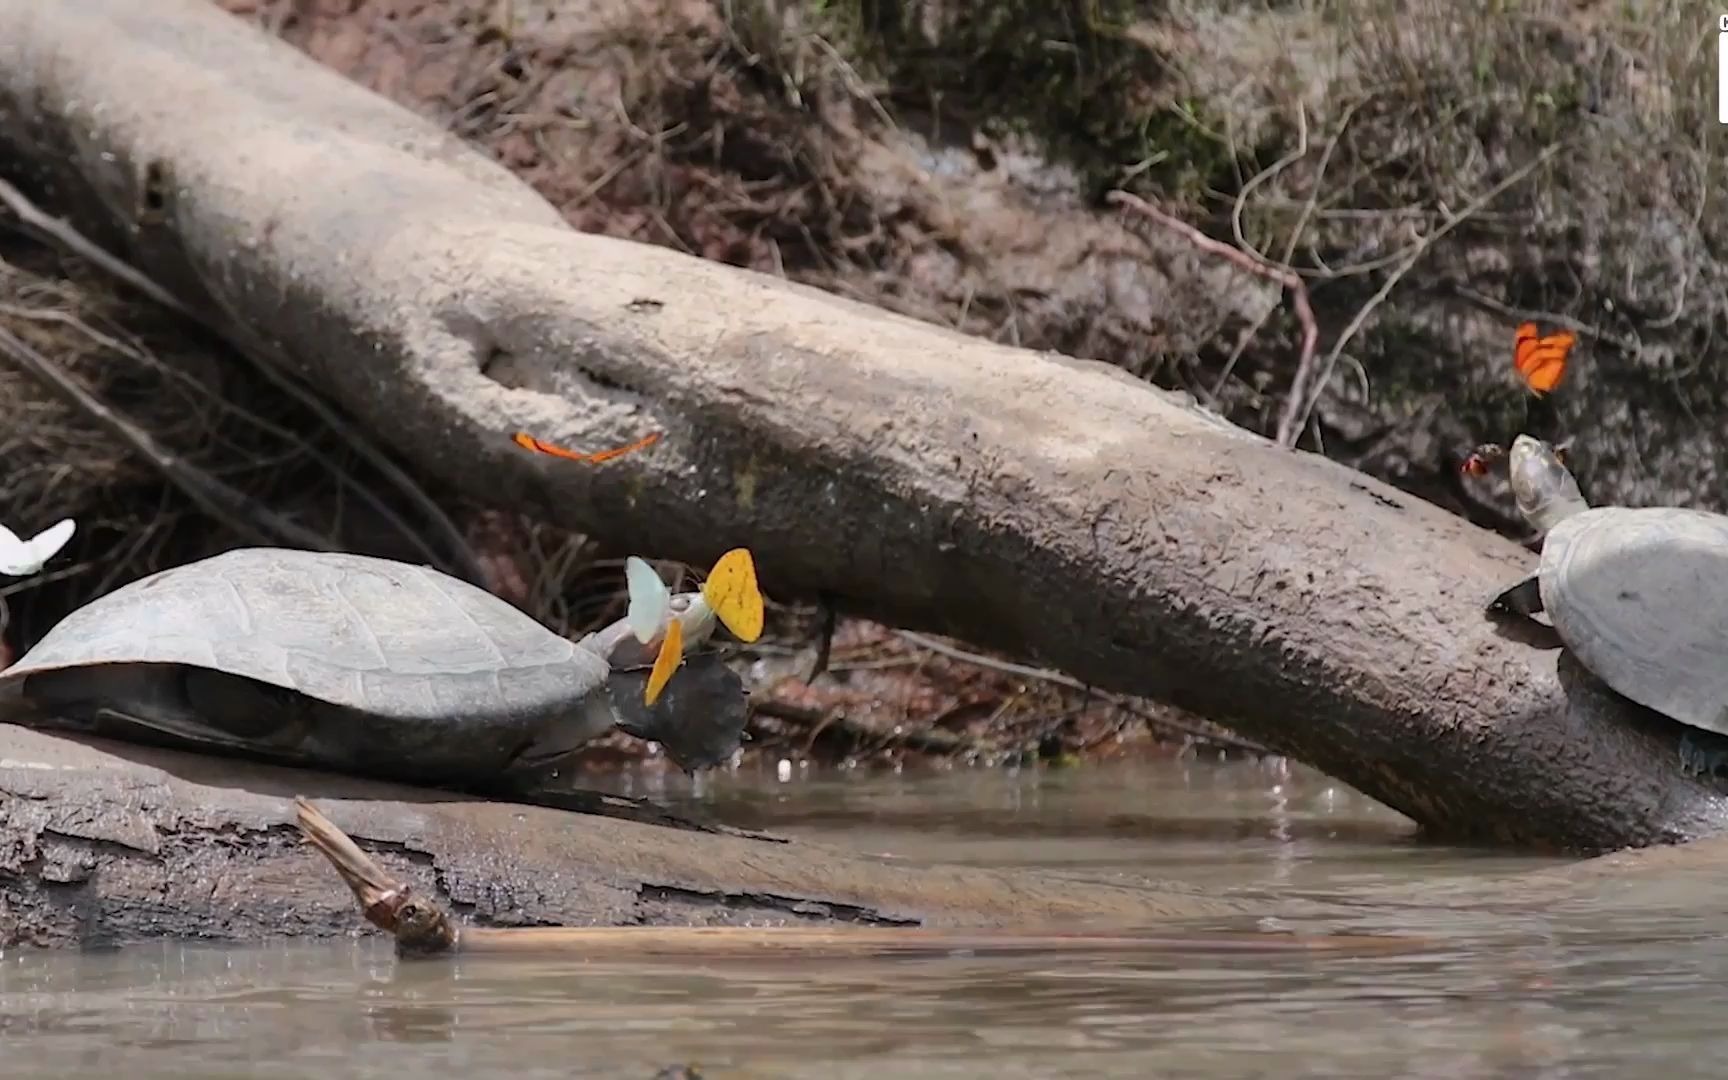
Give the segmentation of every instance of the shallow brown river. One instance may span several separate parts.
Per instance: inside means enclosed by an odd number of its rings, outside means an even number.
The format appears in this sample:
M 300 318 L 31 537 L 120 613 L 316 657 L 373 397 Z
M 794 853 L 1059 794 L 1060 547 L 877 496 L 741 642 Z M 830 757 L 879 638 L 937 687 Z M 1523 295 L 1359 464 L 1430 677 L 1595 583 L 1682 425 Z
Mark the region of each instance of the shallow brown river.
M 1641 881 L 1633 891 L 1549 911 L 1473 910 L 1453 886 L 1541 866 L 1541 862 L 1416 844 L 1403 819 L 1311 774 L 1270 765 L 1161 762 L 1067 770 L 886 775 L 791 772 L 709 777 L 701 784 L 620 779 L 616 788 L 706 807 L 733 821 L 913 859 L 937 858 L 1119 880 L 1186 879 L 1225 891 L 1355 900 L 1349 926 L 1295 925 L 1293 929 L 1422 933 L 1437 944 L 1417 953 L 1371 957 L 1182 953 L 1079 957 L 1050 955 L 635 966 L 492 959 L 399 964 L 383 943 L 221 949 L 175 946 L 75 955 L 0 953 L 0 1077 L 272 1077 L 494 1080 L 590 1076 L 647 1079 L 668 1063 L 697 1062 L 707 1077 L 1271 1077 L 1456 1078 L 1722 1075 L 1728 1047 L 1728 956 L 1719 890 L 1702 881 Z

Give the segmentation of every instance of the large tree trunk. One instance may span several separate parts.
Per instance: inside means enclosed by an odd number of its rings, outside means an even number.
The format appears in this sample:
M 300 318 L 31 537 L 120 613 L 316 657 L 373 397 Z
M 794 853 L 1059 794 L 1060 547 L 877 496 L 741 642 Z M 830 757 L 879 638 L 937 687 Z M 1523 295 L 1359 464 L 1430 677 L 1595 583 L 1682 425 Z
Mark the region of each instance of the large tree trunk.
M 1728 809 L 1715 790 L 1678 774 L 1675 726 L 1608 694 L 1557 654 L 1507 638 L 1481 615 L 1484 601 L 1533 565 L 1528 552 L 1425 503 L 1310 454 L 1285 452 L 1105 366 L 1001 347 L 811 290 L 658 249 L 574 232 L 524 184 L 429 124 L 342 79 L 200 0 L 0 0 L 0 136 L 31 165 L 40 192 L 196 308 L 224 313 L 228 333 L 252 352 L 275 354 L 419 465 L 484 498 L 528 509 L 632 549 L 704 563 L 735 543 L 755 550 L 768 593 L 788 598 L 827 590 L 857 613 L 1037 656 L 1102 687 L 1160 698 L 1230 724 L 1451 835 L 1594 848 L 1680 839 L 1716 830 Z M 532 456 L 509 442 L 518 427 L 575 447 L 607 447 L 663 430 L 652 450 L 595 469 Z

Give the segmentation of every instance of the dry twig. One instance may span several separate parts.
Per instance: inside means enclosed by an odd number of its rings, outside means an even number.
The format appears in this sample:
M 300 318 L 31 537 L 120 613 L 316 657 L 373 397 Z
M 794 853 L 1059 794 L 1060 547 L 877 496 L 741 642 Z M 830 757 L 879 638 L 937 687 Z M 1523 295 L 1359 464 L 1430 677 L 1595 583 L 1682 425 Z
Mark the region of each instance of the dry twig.
M 1293 447 L 1321 393 L 1329 381 L 1340 354 L 1374 311 L 1429 248 L 1482 207 L 1525 178 L 1560 151 L 1563 141 L 1550 144 L 1531 160 L 1488 189 L 1454 214 L 1450 214 L 1437 228 L 1412 245 L 1404 259 L 1353 317 L 1334 343 L 1317 377 L 1310 378 L 1311 353 L 1299 367 L 1278 426 L 1277 440 L 1282 446 Z
M 1248 740 L 1219 731 L 1203 730 L 1169 718 L 1155 715 L 1140 706 L 1134 699 L 1115 694 L 1099 692 L 1089 685 L 1062 672 L 1020 664 L 975 653 L 915 632 L 900 630 L 896 634 L 912 644 L 952 659 L 997 671 L 1053 684 L 1087 693 L 1094 693 L 1118 708 L 1132 713 L 1153 728 L 1161 728 L 1201 741 L 1259 754 L 1270 754 L 1269 750 Z
M 849 741 L 853 753 L 899 746 L 914 752 L 948 758 L 972 755 L 987 759 L 1004 752 L 997 744 L 938 729 L 889 731 L 848 717 L 836 710 L 827 710 L 774 701 L 762 701 L 751 706 L 754 714 L 795 724 L 809 731 L 805 744 L 806 753 L 820 738 Z
M 1297 370 L 1299 380 L 1301 373 L 1312 368 L 1318 340 L 1318 328 L 1312 309 L 1307 288 L 1300 275 L 1286 269 L 1279 269 L 1210 237 L 1196 228 L 1169 215 L 1126 191 L 1116 190 L 1108 194 L 1109 201 L 1125 206 L 1183 236 L 1199 249 L 1222 258 L 1243 271 L 1277 282 L 1290 293 L 1294 310 L 1302 328 L 1302 333 Z
M 149 433 L 113 411 L 47 358 L 11 332 L 0 327 L 0 352 L 90 417 L 151 464 L 204 511 L 241 535 L 261 544 L 290 543 L 312 550 L 335 550 L 324 537 L 293 522 L 163 448 Z
M 174 296 L 138 271 L 85 237 L 68 223 L 41 210 L 10 183 L 0 178 L 0 199 L 18 218 L 21 224 L 40 238 L 78 256 L 159 304 L 183 316 L 196 319 L 195 315 Z
M 68 222 L 44 212 L 14 186 L 0 178 L 0 203 L 4 203 L 30 232 L 46 242 L 73 253 L 162 306 L 239 345 L 254 369 L 275 387 L 317 415 L 323 423 L 420 509 L 434 529 L 441 534 L 462 576 L 480 585 L 487 581 L 476 554 L 442 508 L 411 477 L 323 399 L 290 373 L 273 354 L 273 350 L 238 319 L 218 320 L 193 309 L 122 260 L 85 237 Z M 435 565 L 443 562 L 418 533 L 366 486 L 355 484 L 353 490 Z M 328 550 L 330 545 L 322 543 L 319 549 Z

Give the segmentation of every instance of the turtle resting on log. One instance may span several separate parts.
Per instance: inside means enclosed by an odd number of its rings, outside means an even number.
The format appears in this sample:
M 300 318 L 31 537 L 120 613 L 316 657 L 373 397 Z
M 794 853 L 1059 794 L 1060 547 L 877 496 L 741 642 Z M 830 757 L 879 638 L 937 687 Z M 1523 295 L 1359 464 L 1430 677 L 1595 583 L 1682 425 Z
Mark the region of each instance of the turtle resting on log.
M 1728 705 L 1728 516 L 1682 507 L 1590 507 L 1552 445 L 1520 434 L 1509 452 L 1510 483 L 1520 511 L 1543 535 L 1539 570 L 1501 592 L 1489 605 L 1490 614 L 1524 617 L 1545 613 L 1560 641 L 1591 673 L 1617 693 L 1684 725 L 1713 735 L 1684 734 L 1679 745 L 1682 765 L 1690 775 L 1713 774 L 1728 761 Z
M 742 683 L 716 653 L 682 655 L 714 632 L 716 612 L 700 593 L 661 596 L 655 606 L 572 643 L 490 592 L 426 567 L 363 555 L 271 548 L 241 548 L 143 577 L 70 613 L 0 676 L 0 695 L 21 697 L 39 708 L 42 724 L 101 735 L 441 787 L 499 792 L 520 790 L 583 744 L 616 726 L 660 744 L 687 771 L 730 757 L 742 738 L 748 704 Z M 670 640 L 676 654 L 657 662 L 652 645 Z M 752 567 L 746 585 L 759 608 Z

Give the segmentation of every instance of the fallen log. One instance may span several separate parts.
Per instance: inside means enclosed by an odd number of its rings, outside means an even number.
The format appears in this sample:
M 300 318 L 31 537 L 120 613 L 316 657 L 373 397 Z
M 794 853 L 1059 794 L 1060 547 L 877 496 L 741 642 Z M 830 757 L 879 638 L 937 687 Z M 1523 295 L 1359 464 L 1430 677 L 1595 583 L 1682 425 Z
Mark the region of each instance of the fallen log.
M 1286 452 L 1105 365 L 997 346 L 833 296 L 655 248 L 574 232 L 524 184 L 448 135 L 199 0 L 84 0 L 76 5 L 0 0 L 0 135 L 29 187 L 256 357 L 285 364 L 426 470 L 479 497 L 533 511 L 621 546 L 705 565 L 728 546 L 756 551 L 766 591 L 784 598 L 826 592 L 855 613 L 1032 656 L 1103 688 L 1168 700 L 1309 763 L 1449 836 L 1587 850 L 1681 840 L 1721 830 L 1728 804 L 1714 786 L 1679 774 L 1676 726 L 1611 694 L 1551 649 L 1512 639 L 1482 616 L 1483 603 L 1532 564 L 1527 551 L 1410 496 L 1310 454 Z M 508 437 L 519 428 L 572 447 L 603 449 L 663 430 L 654 448 L 593 469 L 522 454 Z
M 1029 925 L 1144 927 L 1183 919 L 1241 923 L 1272 912 L 1275 903 L 1212 897 L 1182 886 L 1142 888 L 1086 883 L 1054 876 L 883 860 L 780 838 L 722 833 L 506 803 L 483 802 L 418 788 L 92 739 L 73 739 L 0 722 L 0 946 L 78 947 L 168 938 L 242 942 L 351 934 L 357 926 L 349 890 L 297 833 L 294 797 L 310 796 L 394 878 L 411 883 L 416 893 L 476 926 L 818 926 L 987 928 Z M 1324 905 L 1278 902 L 1281 916 L 1326 910 Z
M 354 895 L 367 922 L 394 936 L 398 955 L 413 957 L 480 953 L 543 957 L 558 954 L 614 958 L 745 959 L 790 955 L 812 957 L 929 954 L 1085 953 L 1120 956 L 1122 952 L 1187 953 L 1295 952 L 1361 955 L 1418 951 L 1435 947 L 1438 943 L 1407 935 L 1304 934 L 1267 930 L 1205 935 L 1159 935 L 1125 928 L 1072 930 L 1060 927 L 1014 927 L 991 930 L 915 927 L 646 927 L 490 927 L 465 925 L 434 899 L 420 895 L 410 884 L 390 875 L 308 800 L 295 798 L 296 825 L 312 847 L 325 858 Z

